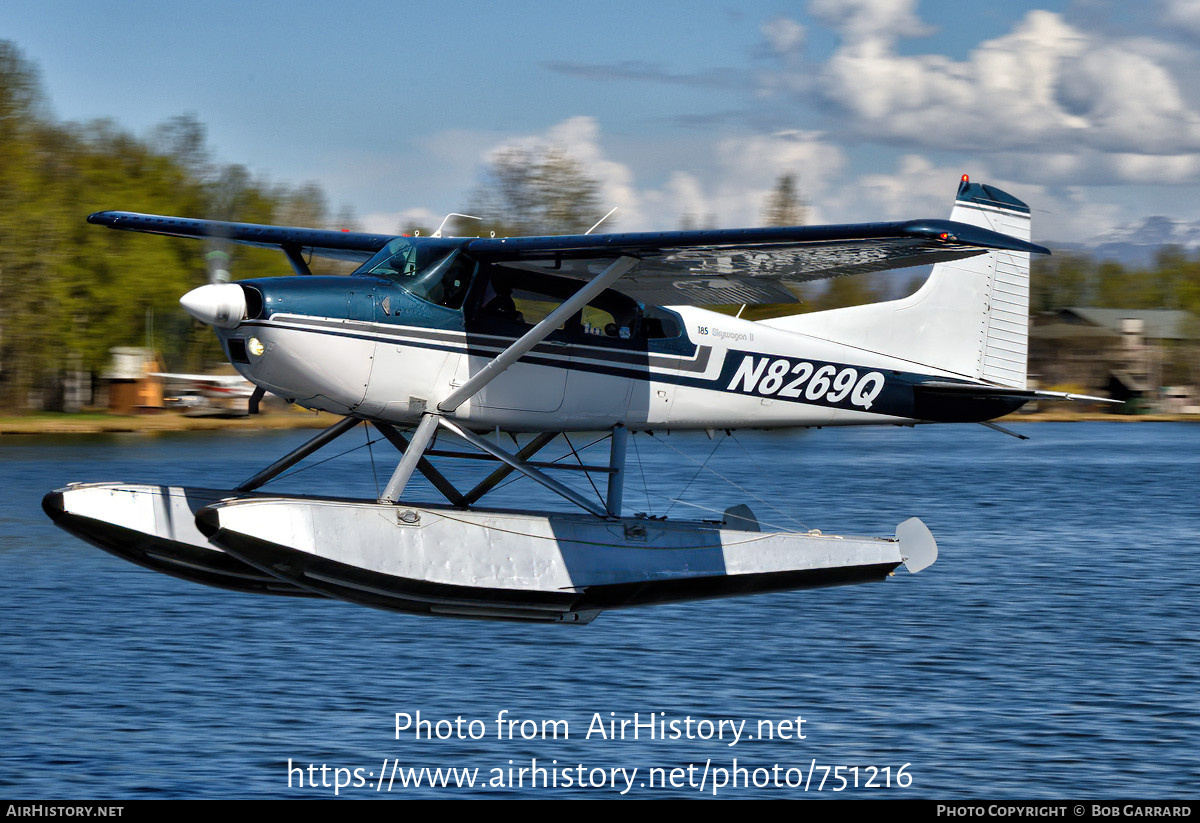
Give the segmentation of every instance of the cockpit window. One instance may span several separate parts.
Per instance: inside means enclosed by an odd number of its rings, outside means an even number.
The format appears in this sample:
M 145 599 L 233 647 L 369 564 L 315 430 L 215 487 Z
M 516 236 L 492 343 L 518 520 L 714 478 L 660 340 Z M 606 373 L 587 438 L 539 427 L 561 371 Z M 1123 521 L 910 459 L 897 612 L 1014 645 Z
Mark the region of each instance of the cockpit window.
M 425 268 L 432 262 L 442 259 L 449 252 L 446 248 L 424 243 L 418 243 L 408 237 L 397 237 L 392 240 L 372 258 L 357 270 L 354 274 L 369 274 L 392 279 L 408 277 Z
M 397 237 L 354 273 L 388 279 L 415 296 L 432 303 L 454 309 L 461 307 L 476 266 L 475 262 L 461 254 L 460 249 L 427 242 L 414 242 L 411 238 Z

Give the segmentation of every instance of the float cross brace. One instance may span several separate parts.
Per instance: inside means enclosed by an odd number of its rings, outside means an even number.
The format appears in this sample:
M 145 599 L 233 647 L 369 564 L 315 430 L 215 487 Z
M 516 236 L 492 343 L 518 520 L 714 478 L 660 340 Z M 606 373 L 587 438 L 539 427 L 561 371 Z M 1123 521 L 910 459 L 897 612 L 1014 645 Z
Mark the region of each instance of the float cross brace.
M 541 433 L 514 455 L 493 442 L 440 415 L 429 413 L 423 416 L 410 441 L 404 443 L 402 457 L 378 502 L 385 504 L 397 504 L 413 474 L 424 460 L 423 454 L 432 445 L 436 431 L 442 428 L 505 465 L 494 472 L 465 494 L 457 491 L 446 478 L 430 466 L 424 473 L 455 506 L 467 507 L 491 490 L 513 471 L 519 472 L 587 511 L 601 518 L 619 517 L 622 497 L 625 451 L 629 431 L 621 424 L 613 428 L 610 465 L 606 467 L 584 466 L 584 471 L 608 473 L 607 500 L 603 504 L 590 499 L 546 474 L 542 469 L 527 462 L 529 458 L 556 437 L 558 433 Z M 544 468 L 557 468 L 548 464 L 539 464 Z M 578 469 L 577 465 L 558 468 Z M 397 431 L 396 437 L 404 441 Z

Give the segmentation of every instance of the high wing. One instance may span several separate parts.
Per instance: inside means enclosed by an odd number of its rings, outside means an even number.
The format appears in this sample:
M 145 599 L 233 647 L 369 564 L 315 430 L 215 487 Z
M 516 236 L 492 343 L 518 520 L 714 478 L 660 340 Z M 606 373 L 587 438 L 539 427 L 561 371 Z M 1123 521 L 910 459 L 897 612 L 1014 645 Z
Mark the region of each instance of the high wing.
M 644 303 L 663 305 L 761 304 L 799 302 L 787 284 L 861 273 L 925 265 L 973 256 L 993 249 L 1048 254 L 1044 247 L 979 227 L 946 220 L 915 220 L 902 222 L 770 228 L 498 238 L 412 238 L 413 243 L 457 247 L 481 262 L 589 281 L 619 258 L 629 258 L 635 262 L 613 287 Z M 282 249 L 300 273 L 308 273 L 302 256 L 313 255 L 365 262 L 396 236 L 190 219 L 123 212 L 99 212 L 88 217 L 89 222 L 118 229 L 182 237 L 214 237 L 241 244 Z
M 633 257 L 639 262 L 613 287 L 645 303 L 668 305 L 756 304 L 798 302 L 786 284 L 929 264 L 973 256 L 994 249 L 1049 254 L 1046 248 L 976 226 L 945 220 L 917 220 L 905 222 L 623 234 L 475 239 L 464 247 L 475 258 L 516 268 L 588 279 L 617 257 Z
M 184 218 L 119 211 L 105 211 L 92 214 L 87 218 L 89 223 L 106 226 L 115 229 L 187 238 L 215 238 L 244 245 L 282 249 L 290 257 L 294 254 L 306 256 L 313 255 L 336 259 L 361 262 L 366 261 L 390 241 L 395 236 L 344 231 L 324 230 Z

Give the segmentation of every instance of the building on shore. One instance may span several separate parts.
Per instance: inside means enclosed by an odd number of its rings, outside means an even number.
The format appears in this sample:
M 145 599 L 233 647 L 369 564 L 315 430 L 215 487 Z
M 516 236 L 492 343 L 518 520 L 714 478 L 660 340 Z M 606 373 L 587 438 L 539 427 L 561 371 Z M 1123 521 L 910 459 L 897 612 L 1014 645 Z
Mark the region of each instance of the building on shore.
M 153 349 L 144 347 L 115 347 L 110 350 L 112 357 L 108 369 L 103 376 L 108 386 L 108 410 L 115 414 L 129 414 L 160 409 L 163 404 L 162 380 L 154 374 L 162 370 L 157 354 Z
M 1029 376 L 1041 388 L 1060 387 L 1127 401 L 1122 411 L 1153 411 L 1200 414 L 1200 320 L 1187 311 L 1072 307 L 1034 316 L 1029 341 Z

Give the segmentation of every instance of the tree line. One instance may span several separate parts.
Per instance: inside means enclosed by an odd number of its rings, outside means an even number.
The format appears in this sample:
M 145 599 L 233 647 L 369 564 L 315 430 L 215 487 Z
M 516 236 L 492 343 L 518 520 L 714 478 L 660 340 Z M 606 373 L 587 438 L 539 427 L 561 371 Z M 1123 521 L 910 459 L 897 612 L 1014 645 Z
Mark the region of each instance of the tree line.
M 311 183 L 293 187 L 257 179 L 243 166 L 216 162 L 207 148 L 205 127 L 190 114 L 172 118 L 145 135 L 134 135 L 110 120 L 81 123 L 58 123 L 50 113 L 35 66 L 10 42 L 0 40 L 0 409 L 25 409 L 33 392 L 52 394 L 67 372 L 101 373 L 107 367 L 111 346 L 153 344 L 171 370 L 196 371 L 220 356 L 214 336 L 178 310 L 180 295 L 206 281 L 205 244 L 97 229 L 83 221 L 88 213 L 109 209 L 254 222 L 326 227 L 330 212 L 321 188 Z M 229 267 L 239 279 L 291 271 L 280 254 L 237 246 L 229 250 Z M 343 213 L 338 219 L 343 229 L 352 218 Z
M 1137 309 L 1168 309 L 1185 310 L 1200 317 L 1200 254 L 1191 254 L 1177 246 L 1164 246 L 1156 253 L 1154 265 L 1147 267 L 1128 266 L 1114 260 L 1098 260 L 1086 253 L 1058 250 L 1051 256 L 1034 258 L 1031 289 L 1031 313 L 1049 312 L 1065 307 L 1083 307 Z

